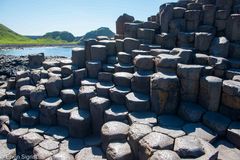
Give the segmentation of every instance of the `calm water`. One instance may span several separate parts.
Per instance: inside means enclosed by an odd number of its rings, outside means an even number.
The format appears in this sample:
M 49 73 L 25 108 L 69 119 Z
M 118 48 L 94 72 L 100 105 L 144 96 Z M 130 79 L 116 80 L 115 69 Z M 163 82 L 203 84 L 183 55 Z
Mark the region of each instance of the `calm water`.
M 6 54 L 20 56 L 24 55 L 40 53 L 44 53 L 46 57 L 47 56 L 62 56 L 71 57 L 71 54 L 72 48 L 77 47 L 84 47 L 82 46 L 74 46 L 68 47 L 58 46 L 56 47 L 29 47 L 21 49 L 12 49 L 4 50 L 0 50 L 0 54 Z

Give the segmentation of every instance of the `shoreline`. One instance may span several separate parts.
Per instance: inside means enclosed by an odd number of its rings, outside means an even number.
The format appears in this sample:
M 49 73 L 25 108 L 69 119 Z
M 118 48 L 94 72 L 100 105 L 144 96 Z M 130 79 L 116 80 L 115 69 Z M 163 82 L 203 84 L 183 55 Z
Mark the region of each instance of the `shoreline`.
M 0 50 L 7 49 L 19 49 L 23 48 L 38 47 L 54 47 L 63 46 L 67 47 L 78 46 L 82 46 L 79 44 L 0 44 Z
M 0 83 L 1 81 L 1 77 L 3 77 L 7 78 L 16 76 L 17 71 L 21 70 L 25 70 L 29 69 L 29 65 L 28 67 L 29 62 L 28 55 L 22 56 L 8 55 L 4 54 L 0 54 Z M 45 60 L 56 60 L 68 58 L 64 56 L 45 56 Z

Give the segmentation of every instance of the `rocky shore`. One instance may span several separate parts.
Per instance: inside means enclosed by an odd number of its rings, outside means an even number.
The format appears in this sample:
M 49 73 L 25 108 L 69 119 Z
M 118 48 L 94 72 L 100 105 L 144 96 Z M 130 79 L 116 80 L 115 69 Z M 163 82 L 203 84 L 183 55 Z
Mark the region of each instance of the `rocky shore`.
M 29 69 L 28 65 L 29 61 L 28 60 L 28 56 L 23 56 L 5 55 L 0 55 L 0 76 L 2 77 L 1 80 L 4 80 L 4 78 L 13 77 L 11 76 L 16 76 L 17 71 L 24 70 L 25 70 Z M 46 59 L 53 60 L 65 58 L 66 57 L 58 56 L 48 56 L 50 57 L 46 57 Z
M 60 46 L 73 47 L 77 45 L 78 44 L 0 44 L 0 50 L 3 49 L 11 49 L 15 48 L 19 49 L 19 48 L 34 47 L 49 47 Z

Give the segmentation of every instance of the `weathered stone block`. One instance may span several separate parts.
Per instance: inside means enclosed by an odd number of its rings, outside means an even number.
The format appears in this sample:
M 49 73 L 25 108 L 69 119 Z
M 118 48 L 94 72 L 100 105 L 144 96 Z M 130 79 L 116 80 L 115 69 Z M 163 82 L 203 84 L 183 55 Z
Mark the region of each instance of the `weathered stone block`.
M 198 50 L 204 52 L 208 50 L 212 41 L 213 37 L 214 36 L 210 33 L 202 32 L 199 32 L 195 33 L 195 42 L 194 47 Z
M 84 48 L 73 48 L 72 51 L 72 64 L 76 66 L 78 68 L 84 68 L 85 66 L 86 55 L 85 50 Z
M 153 75 L 151 79 L 151 90 L 150 88 L 151 102 L 152 109 L 156 114 L 165 113 L 172 113 L 176 112 L 177 104 L 178 106 L 179 94 L 179 80 L 177 76 L 173 74 L 168 73 L 166 74 L 159 72 Z
M 94 133 L 96 134 L 100 133 L 102 125 L 104 124 L 104 113 L 106 109 L 108 109 L 111 104 L 110 105 L 110 100 L 102 97 L 94 97 L 90 99 L 90 109 L 92 120 L 92 128 Z
M 91 60 L 93 61 L 97 61 L 106 62 L 107 50 L 105 45 L 92 45 L 91 48 Z
M 157 34 L 155 38 L 156 44 L 158 44 L 162 46 L 162 48 L 167 49 L 171 49 L 175 47 L 176 43 L 176 38 L 175 34 L 169 33 L 160 33 L 162 34 Z
M 199 100 L 198 100 L 200 104 L 210 111 L 218 111 L 220 102 L 222 86 L 222 79 L 217 77 L 209 76 L 205 77 L 202 77 L 200 80 L 200 85 Z

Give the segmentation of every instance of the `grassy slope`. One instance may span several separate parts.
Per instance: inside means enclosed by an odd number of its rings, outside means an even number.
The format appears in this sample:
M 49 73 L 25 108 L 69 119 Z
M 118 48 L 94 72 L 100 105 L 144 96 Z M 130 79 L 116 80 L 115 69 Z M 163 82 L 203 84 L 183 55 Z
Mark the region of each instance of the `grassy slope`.
M 67 42 L 65 41 L 42 38 L 34 40 L 23 36 L 16 33 L 5 26 L 1 24 L 0 25 L 0 44 L 11 44 L 15 45 L 26 44 L 37 44 L 41 45 L 48 44 L 67 44 Z

